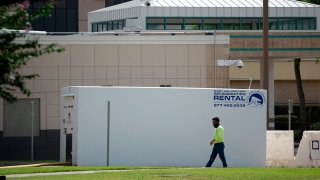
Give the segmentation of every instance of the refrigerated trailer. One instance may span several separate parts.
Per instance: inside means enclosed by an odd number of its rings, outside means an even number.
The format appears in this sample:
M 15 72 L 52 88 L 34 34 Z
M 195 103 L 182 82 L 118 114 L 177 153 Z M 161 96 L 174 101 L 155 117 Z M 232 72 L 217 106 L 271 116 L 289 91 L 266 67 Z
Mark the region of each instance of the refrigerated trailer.
M 192 88 L 154 87 L 72 86 L 62 88 L 61 92 L 60 149 L 60 161 L 66 161 L 66 134 L 72 134 L 72 164 L 80 166 L 204 166 L 208 160 L 212 150 L 209 143 L 214 134 L 214 130 L 211 119 L 216 116 L 220 118 L 221 124 L 225 130 L 225 154 L 229 167 L 266 167 L 266 115 L 267 99 L 265 90 L 255 89 Z M 216 167 L 223 167 L 218 156 L 212 166 Z

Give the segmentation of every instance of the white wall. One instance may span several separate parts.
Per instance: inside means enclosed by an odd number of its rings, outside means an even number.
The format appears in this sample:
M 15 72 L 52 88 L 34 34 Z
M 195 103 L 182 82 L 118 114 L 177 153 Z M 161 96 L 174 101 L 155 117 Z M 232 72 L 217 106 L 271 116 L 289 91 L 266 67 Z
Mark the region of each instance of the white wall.
M 295 166 L 298 167 L 311 168 L 311 167 L 315 168 L 319 168 L 320 166 L 320 151 L 319 147 L 320 135 L 320 131 L 304 131 L 299 146 L 296 156 L 295 161 Z M 312 141 L 316 141 L 314 145 Z
M 293 167 L 294 165 L 294 135 L 293 130 L 282 131 L 278 130 L 275 130 L 271 131 L 267 131 L 267 142 L 266 157 L 266 161 L 267 167 Z
M 69 90 L 75 93 L 75 98 L 79 102 L 74 106 L 78 115 L 78 125 L 73 134 L 78 140 L 76 153 L 77 165 L 107 165 L 107 101 L 110 101 L 110 139 L 109 164 L 113 166 L 122 165 L 157 166 L 204 166 L 209 158 L 212 148 L 209 144 L 214 132 L 211 121 L 212 116 L 219 116 L 225 131 L 226 158 L 229 166 L 253 166 L 264 167 L 266 160 L 266 137 L 265 126 L 266 102 L 260 107 L 247 106 L 240 108 L 232 108 L 224 106 L 218 107 L 220 103 L 239 104 L 239 102 L 221 100 L 213 102 L 213 95 L 218 89 L 171 88 L 144 88 L 122 87 L 73 87 Z M 240 102 L 246 105 L 249 95 L 255 90 L 241 90 L 237 91 L 245 94 L 241 96 L 246 101 Z M 213 166 L 219 167 L 223 166 L 218 156 Z M 62 93 L 70 93 L 68 88 L 64 88 Z M 225 89 L 217 93 L 232 91 Z

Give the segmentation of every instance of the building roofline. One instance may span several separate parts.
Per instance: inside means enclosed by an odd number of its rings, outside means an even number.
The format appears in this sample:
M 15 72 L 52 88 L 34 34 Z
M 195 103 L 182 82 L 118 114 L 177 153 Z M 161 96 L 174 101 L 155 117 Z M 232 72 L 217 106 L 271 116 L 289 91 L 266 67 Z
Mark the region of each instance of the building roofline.
M 137 7 L 150 8 L 148 7 L 157 8 L 189 8 L 217 8 L 221 7 L 228 8 L 232 7 L 233 8 L 238 8 L 242 7 L 251 8 L 263 8 L 263 0 L 223 0 L 225 1 L 219 0 L 181 0 L 177 1 L 169 0 L 133 0 L 124 3 L 104 8 L 89 12 L 89 13 L 93 13 L 110 11 L 131 8 Z M 309 8 L 320 7 L 320 5 L 294 0 L 269 0 L 269 7 L 282 8 Z

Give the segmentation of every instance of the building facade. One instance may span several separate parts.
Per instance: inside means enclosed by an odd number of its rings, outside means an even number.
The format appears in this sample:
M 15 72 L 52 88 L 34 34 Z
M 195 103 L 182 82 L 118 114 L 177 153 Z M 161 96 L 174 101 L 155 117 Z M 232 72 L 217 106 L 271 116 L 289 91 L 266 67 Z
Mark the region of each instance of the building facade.
M 106 7 L 108 1 L 100 0 L 55 0 L 54 9 L 48 17 L 41 17 L 32 23 L 33 30 L 38 30 L 50 32 L 56 32 L 60 33 L 71 32 L 86 32 L 88 27 L 87 22 L 87 13 L 94 10 Z M 30 6 L 29 8 L 30 12 L 36 11 L 46 3 L 49 1 L 47 0 L 35 0 L 30 2 Z M 21 2 L 24 0 L 15 0 L 13 1 L 1 1 L 0 5 L 4 5 L 17 2 Z M 113 5 L 113 2 L 110 4 Z
M 226 1 L 221 1 L 217 6 L 218 1 L 181 1 L 189 4 L 180 9 L 176 1 L 148 1 L 150 5 L 143 1 L 137 0 L 98 10 L 89 13 L 88 18 L 83 15 L 92 8 L 104 4 L 108 1 L 83 1 L 79 0 L 77 5 L 85 8 L 79 10 L 79 29 L 86 27 L 91 31 L 98 31 L 90 34 L 54 36 L 38 36 L 41 44 L 58 43 L 65 48 L 65 52 L 42 56 L 31 61 L 21 69 L 21 74 L 40 74 L 39 78 L 32 80 L 27 80 L 27 85 L 33 93 L 29 98 L 17 93 L 19 100 L 16 104 L 9 104 L 0 99 L 0 160 L 9 159 L 13 160 L 30 159 L 31 120 L 33 121 L 34 137 L 34 156 L 36 160 L 45 159 L 59 159 L 59 120 L 61 116 L 60 111 L 60 88 L 67 86 L 127 86 L 160 87 L 245 88 L 259 88 L 260 74 L 260 62 L 262 58 L 262 47 L 261 14 L 261 1 L 239 1 L 244 5 L 237 7 L 226 7 Z M 274 7 L 269 8 L 273 16 L 268 26 L 277 30 L 270 30 L 269 43 L 270 59 L 274 61 L 275 97 L 275 115 L 285 115 L 287 111 L 287 103 L 290 98 L 295 104 L 295 111 L 293 115 L 298 119 L 299 115 L 297 111 L 298 103 L 293 65 L 293 58 L 302 58 L 301 67 L 303 86 L 308 107 L 308 123 L 320 122 L 320 75 L 319 71 L 320 65 L 315 62 L 316 58 L 320 56 L 320 33 L 318 29 L 319 13 L 318 6 L 300 2 L 279 0 L 271 1 Z M 242 59 L 245 64 L 243 68 L 217 66 L 217 61 L 222 59 Z M 134 18 L 138 20 L 141 31 L 128 32 L 117 30 L 113 27 L 122 28 L 126 26 L 126 19 Z M 204 3 L 207 7 L 200 7 L 200 3 Z M 33 111 L 34 116 L 29 115 Z
M 88 26 L 88 30 L 94 32 L 108 31 L 122 29 L 124 22 L 128 19 L 136 19 L 139 21 L 136 25 L 146 30 L 234 30 L 262 30 L 262 14 L 263 0 L 251 1 L 242 0 L 230 1 L 223 1 L 207 0 L 203 1 L 187 0 L 178 1 L 162 0 L 156 1 L 152 0 L 148 1 L 134 0 L 129 2 L 93 11 L 88 14 L 89 21 Z M 269 0 L 269 30 L 314 30 L 318 29 L 320 12 L 319 10 L 320 6 L 308 3 L 292 0 Z
M 27 81 L 27 85 L 33 93 L 29 98 L 17 93 L 19 100 L 16 104 L 9 104 L 0 99 L 0 130 L 1 134 L 0 159 L 30 159 L 30 145 L 31 119 L 34 124 L 35 148 L 34 155 L 35 159 L 59 159 L 59 151 L 60 88 L 67 86 L 131 86 L 154 87 L 194 87 L 211 88 L 215 87 L 248 88 L 251 81 L 251 88 L 259 88 L 259 63 L 258 58 L 262 52 L 255 49 L 262 45 L 261 39 L 247 38 L 256 35 L 249 33 L 239 33 L 222 31 L 214 35 L 203 32 L 192 32 L 174 35 L 170 33 L 146 34 L 127 33 L 119 34 L 56 36 L 48 36 L 40 37 L 40 43 L 59 42 L 66 50 L 62 53 L 46 55 L 33 60 L 21 69 L 21 73 L 26 74 L 36 73 L 41 76 L 36 79 Z M 314 47 L 320 47 L 320 41 L 313 41 L 320 37 L 320 33 L 300 32 L 294 36 L 290 36 L 275 32 L 270 35 L 277 37 L 278 44 L 284 44 L 271 57 L 277 58 L 280 53 L 285 54 L 286 59 L 276 59 L 274 64 L 275 82 L 275 100 L 276 106 L 281 106 L 291 99 L 297 104 L 298 100 L 296 92 L 292 58 L 303 52 L 307 58 L 302 60 L 301 69 L 304 89 L 306 96 L 306 102 L 317 108 L 320 108 L 320 80 L 319 65 L 307 55 L 320 56 L 320 49 L 309 49 L 305 46 L 312 42 Z M 217 66 L 217 60 L 233 58 L 234 57 L 247 58 L 245 65 L 242 69 Z M 290 49 L 293 45 L 292 41 L 300 41 L 300 47 L 295 47 L 294 51 Z M 320 120 L 314 113 L 312 123 Z M 29 116 L 33 108 L 35 116 Z M 242 48 L 234 50 L 235 47 Z

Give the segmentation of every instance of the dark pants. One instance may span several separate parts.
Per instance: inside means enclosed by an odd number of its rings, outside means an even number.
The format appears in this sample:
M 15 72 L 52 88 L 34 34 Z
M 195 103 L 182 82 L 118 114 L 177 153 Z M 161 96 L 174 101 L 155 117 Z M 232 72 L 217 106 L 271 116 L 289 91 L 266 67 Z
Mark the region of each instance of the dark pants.
M 217 155 L 219 154 L 219 156 L 223 164 L 223 167 L 227 167 L 226 159 L 224 153 L 224 149 L 225 147 L 223 141 L 222 143 L 218 143 L 214 144 L 214 146 L 209 160 L 206 165 L 206 167 L 211 167 L 211 166 L 213 163 Z

